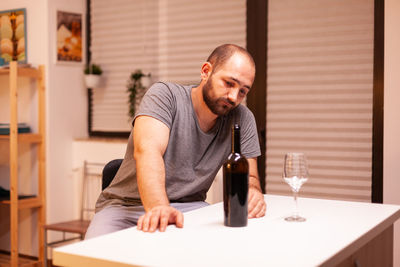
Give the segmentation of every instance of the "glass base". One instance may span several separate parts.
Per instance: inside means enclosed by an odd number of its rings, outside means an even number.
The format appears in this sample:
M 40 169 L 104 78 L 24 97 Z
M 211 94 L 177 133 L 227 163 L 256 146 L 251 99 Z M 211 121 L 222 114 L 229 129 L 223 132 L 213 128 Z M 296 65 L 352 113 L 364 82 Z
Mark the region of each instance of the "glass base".
M 293 222 L 303 222 L 307 220 L 303 217 L 296 215 L 292 215 L 294 216 L 286 217 L 285 219 L 286 221 Z

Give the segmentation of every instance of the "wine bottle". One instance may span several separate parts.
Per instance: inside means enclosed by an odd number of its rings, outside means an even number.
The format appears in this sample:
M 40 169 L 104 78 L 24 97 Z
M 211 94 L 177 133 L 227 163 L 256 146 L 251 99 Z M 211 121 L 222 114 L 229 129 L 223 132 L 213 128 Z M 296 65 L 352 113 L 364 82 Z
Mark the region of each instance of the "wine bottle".
M 248 185 L 249 167 L 247 159 L 241 154 L 240 147 L 240 127 L 238 124 L 234 124 L 232 128 L 232 150 L 223 166 L 223 191 L 224 213 L 224 225 L 232 227 L 240 227 L 247 226 L 248 208 Z

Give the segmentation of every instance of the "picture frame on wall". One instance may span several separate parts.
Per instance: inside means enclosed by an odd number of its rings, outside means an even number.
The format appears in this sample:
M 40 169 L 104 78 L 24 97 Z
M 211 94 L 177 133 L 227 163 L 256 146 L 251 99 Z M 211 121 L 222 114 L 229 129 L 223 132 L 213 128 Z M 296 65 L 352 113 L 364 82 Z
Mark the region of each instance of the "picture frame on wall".
M 62 11 L 57 11 L 57 49 L 56 59 L 57 63 L 82 63 L 83 57 L 82 30 L 82 14 Z
M 4 65 L 8 65 L 10 61 L 17 61 L 20 63 L 27 63 L 27 50 L 26 11 L 25 7 L 20 9 L 17 9 L 0 11 L 0 66 Z

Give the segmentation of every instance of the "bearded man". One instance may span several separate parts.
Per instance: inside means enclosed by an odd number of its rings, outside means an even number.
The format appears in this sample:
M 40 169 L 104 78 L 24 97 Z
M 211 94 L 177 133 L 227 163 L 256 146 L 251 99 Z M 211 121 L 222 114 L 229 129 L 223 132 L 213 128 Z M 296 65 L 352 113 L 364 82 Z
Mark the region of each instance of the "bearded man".
M 265 216 L 266 207 L 260 186 L 257 169 L 257 158 L 260 154 L 258 136 L 254 116 L 248 108 L 240 104 L 251 89 L 255 74 L 255 64 L 253 58 L 244 48 L 231 44 L 226 44 L 215 48 L 201 68 L 201 83 L 196 86 L 184 86 L 172 83 L 158 82 L 147 91 L 133 120 L 133 129 L 129 138 L 125 157 L 112 183 L 101 193 L 96 205 L 96 213 L 86 233 L 86 239 L 137 225 L 137 229 L 147 232 L 164 231 L 169 224 L 174 224 L 178 227 L 183 227 L 184 212 L 206 206 L 206 194 L 220 168 L 231 152 L 231 125 L 239 122 L 241 126 L 241 152 L 249 161 L 248 217 L 253 218 Z

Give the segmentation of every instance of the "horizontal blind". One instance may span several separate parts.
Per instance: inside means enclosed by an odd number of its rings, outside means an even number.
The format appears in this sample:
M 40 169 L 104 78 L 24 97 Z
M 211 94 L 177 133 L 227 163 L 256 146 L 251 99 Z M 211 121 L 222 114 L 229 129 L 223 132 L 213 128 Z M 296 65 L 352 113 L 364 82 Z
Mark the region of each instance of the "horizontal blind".
M 246 43 L 246 0 L 221 0 L 217 1 L 211 0 L 204 0 L 200 1 L 190 0 L 164 0 L 166 7 L 161 10 L 160 17 L 160 22 L 163 22 L 163 29 L 160 33 L 160 78 L 164 80 L 186 84 L 197 84 L 200 80 L 200 69 L 213 49 L 219 45 L 226 43 L 233 43 L 244 47 Z
M 267 82 L 267 113 L 266 170 L 267 180 L 266 189 L 268 193 L 291 194 L 290 188 L 282 179 L 283 159 L 286 152 L 304 152 L 308 158 L 310 178 L 300 191 L 300 196 L 362 201 L 371 201 L 372 146 L 373 46 L 374 0 L 270 0 L 268 13 Z
M 92 62 L 100 64 L 103 69 L 104 87 L 93 89 L 92 126 L 92 131 L 104 131 L 109 132 L 130 131 L 131 127 L 131 121 L 128 114 L 129 109 L 128 102 L 127 84 L 131 73 L 140 68 L 145 73 L 152 73 L 152 75 L 157 75 L 157 51 L 158 25 L 157 21 L 158 9 L 158 4 L 156 0 L 116 0 L 112 1 L 102 0 L 91 0 L 91 44 Z
M 93 89 L 92 130 L 109 132 L 122 131 L 130 131 L 131 127 L 128 111 L 128 95 L 126 88 L 130 73 L 140 68 L 144 73 L 151 73 L 153 83 L 160 80 L 185 84 L 197 84 L 200 80 L 200 71 L 201 65 L 216 46 L 225 43 L 234 43 L 245 47 L 246 33 L 246 0 L 223 0 L 219 1 L 207 0 L 202 1 L 188 0 L 117 0 L 113 1 L 99 0 L 91 0 L 91 41 L 92 62 L 100 64 L 104 70 L 105 82 L 103 88 Z

